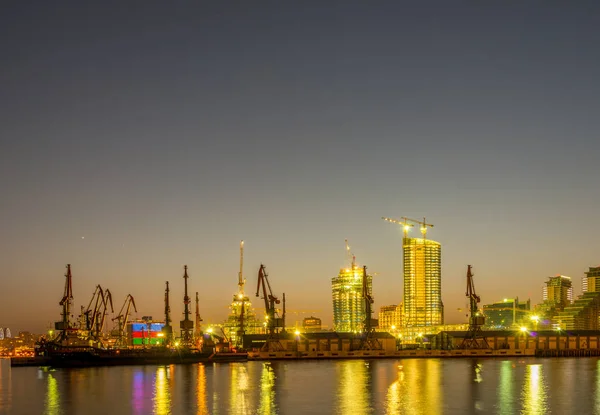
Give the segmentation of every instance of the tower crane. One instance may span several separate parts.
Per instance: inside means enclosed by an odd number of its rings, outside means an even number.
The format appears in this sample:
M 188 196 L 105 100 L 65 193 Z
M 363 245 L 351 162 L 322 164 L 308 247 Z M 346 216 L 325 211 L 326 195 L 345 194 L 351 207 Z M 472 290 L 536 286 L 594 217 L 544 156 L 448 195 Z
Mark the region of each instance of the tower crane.
M 489 346 L 486 340 L 482 335 L 482 327 L 485 323 L 485 316 L 478 310 L 478 303 L 480 302 L 480 298 L 476 293 L 474 285 L 473 274 L 471 270 L 471 265 L 468 265 L 467 274 L 466 296 L 469 300 L 469 328 L 461 346 L 461 348 L 468 349 L 488 349 Z
M 126 327 L 128 322 L 130 311 L 132 305 L 134 310 L 137 314 L 137 310 L 133 296 L 129 293 L 126 297 L 125 301 L 116 317 L 111 320 L 117 321 L 117 344 L 120 346 L 124 346 L 126 342 Z
M 420 230 L 424 238 L 426 239 L 427 229 L 435 226 L 427 222 L 424 216 L 422 221 L 409 218 L 405 217 L 401 217 L 402 221 L 386 217 L 382 217 L 383 220 L 393 223 L 401 225 L 403 228 L 404 236 L 406 237 L 409 230 L 416 224 L 420 225 Z
M 262 263 L 259 269 L 256 295 L 258 298 L 262 285 L 262 298 L 264 299 L 265 309 L 265 314 L 267 321 L 268 336 L 263 349 L 265 351 L 278 351 L 283 350 L 277 331 L 278 328 L 284 328 L 283 323 L 283 319 L 278 316 L 275 306 L 276 304 L 280 304 L 280 300 L 273 294 L 265 267 Z

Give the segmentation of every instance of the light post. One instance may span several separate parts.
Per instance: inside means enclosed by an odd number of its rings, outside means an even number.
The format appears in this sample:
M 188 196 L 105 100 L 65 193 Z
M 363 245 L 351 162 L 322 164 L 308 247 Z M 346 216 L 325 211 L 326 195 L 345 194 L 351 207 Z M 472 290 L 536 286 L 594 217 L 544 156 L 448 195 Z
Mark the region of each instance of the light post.
M 531 318 L 534 324 L 534 331 L 537 331 L 538 325 L 538 323 L 540 319 L 540 317 L 536 315 L 532 315 Z
M 296 330 L 295 333 L 296 351 L 298 357 L 300 353 L 299 349 L 300 331 Z
M 522 326 L 521 328 L 520 326 L 520 331 L 521 333 L 524 338 L 524 344 L 523 348 L 524 350 L 527 346 L 527 334 L 528 332 L 527 327 Z

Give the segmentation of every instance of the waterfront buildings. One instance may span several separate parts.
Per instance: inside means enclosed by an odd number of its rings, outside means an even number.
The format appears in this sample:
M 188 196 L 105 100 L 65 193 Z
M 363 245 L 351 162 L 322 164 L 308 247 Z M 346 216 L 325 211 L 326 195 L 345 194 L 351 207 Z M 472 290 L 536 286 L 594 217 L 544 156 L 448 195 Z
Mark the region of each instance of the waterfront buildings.
M 389 305 L 380 307 L 379 316 L 378 320 L 379 320 L 378 330 L 385 332 L 391 332 L 401 328 L 403 325 L 402 313 L 403 305 Z
M 322 330 L 322 323 L 321 319 L 316 317 L 311 316 L 303 319 L 302 328 L 303 326 L 303 332 L 308 333 L 314 332 L 318 332 Z
M 444 321 L 444 311 L 441 294 L 441 243 L 423 238 L 411 238 L 404 236 L 403 241 L 404 294 L 403 298 L 404 314 L 404 327 L 422 327 L 442 325 Z
M 332 286 L 333 313 L 334 321 L 334 330 L 338 332 L 360 332 L 364 330 L 365 318 L 365 302 L 363 296 L 363 269 L 357 265 L 354 258 L 350 267 L 341 269 L 337 277 L 332 278 L 331 282 Z M 367 274 L 367 286 L 368 294 L 372 295 L 372 276 Z
M 557 275 L 558 276 L 550 277 L 543 288 L 543 302 L 555 307 L 560 311 L 573 302 L 573 291 L 571 278 L 567 276 Z
M 558 329 L 569 330 L 600 330 L 599 322 L 600 310 L 600 292 L 586 292 L 577 298 L 573 303 L 569 305 L 562 311 L 557 313 L 552 320 L 554 327 Z
M 519 302 L 518 296 L 517 298 L 508 298 L 496 303 L 483 305 L 482 309 L 486 319 L 484 328 L 490 330 L 508 330 L 517 328 L 523 324 L 527 325 L 529 323 L 531 312 L 531 306 L 529 298 L 526 302 Z
M 598 267 L 589 267 L 589 271 L 585 272 L 584 281 L 584 288 L 583 292 L 600 292 L 600 266 Z

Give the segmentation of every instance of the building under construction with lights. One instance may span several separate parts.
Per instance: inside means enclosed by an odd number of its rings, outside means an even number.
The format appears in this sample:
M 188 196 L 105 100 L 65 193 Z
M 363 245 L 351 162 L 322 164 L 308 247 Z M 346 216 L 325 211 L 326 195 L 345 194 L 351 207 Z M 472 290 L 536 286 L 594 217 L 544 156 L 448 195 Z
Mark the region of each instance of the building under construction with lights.
M 246 282 L 243 273 L 243 257 L 244 241 L 240 241 L 240 268 L 238 276 L 238 291 L 234 294 L 232 302 L 230 306 L 230 312 L 226 320 L 223 324 L 223 333 L 226 337 L 226 340 L 234 347 L 239 348 L 243 348 L 243 336 L 247 334 L 257 334 L 264 330 L 264 325 L 257 318 L 250 301 L 249 297 L 245 294 L 244 287 Z
M 363 332 L 365 323 L 365 300 L 363 294 L 363 268 L 357 265 L 353 256 L 350 268 L 342 268 L 337 277 L 331 278 L 333 307 L 334 327 L 335 332 Z M 372 295 L 372 275 L 367 275 L 367 288 L 369 295 Z

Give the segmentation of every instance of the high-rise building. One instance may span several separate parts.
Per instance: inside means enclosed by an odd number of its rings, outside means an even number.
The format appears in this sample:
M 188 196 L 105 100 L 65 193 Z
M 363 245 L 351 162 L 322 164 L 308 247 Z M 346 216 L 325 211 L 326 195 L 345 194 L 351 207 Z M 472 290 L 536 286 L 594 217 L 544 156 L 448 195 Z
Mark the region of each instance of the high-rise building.
M 403 243 L 404 289 L 404 327 L 417 327 L 443 325 L 444 321 L 443 305 L 441 295 L 441 243 L 423 238 L 414 238 L 404 237 Z
M 385 306 L 381 306 L 379 313 L 379 325 L 378 327 L 379 331 L 390 332 L 394 330 L 399 330 L 403 327 L 402 314 L 402 305 L 389 305 Z
M 600 266 L 598 267 L 589 267 L 589 271 L 585 272 L 584 282 L 585 280 L 584 286 L 585 292 L 600 292 Z
M 580 296 L 571 304 L 565 307 L 563 311 L 559 312 L 552 318 L 553 327 L 568 330 L 596 330 L 600 329 L 599 321 L 600 309 L 600 292 L 586 292 Z
M 571 278 L 567 276 L 557 275 L 558 276 L 550 277 L 543 288 L 543 301 L 548 306 L 554 307 L 559 311 L 563 310 L 565 307 L 573 302 L 573 291 Z
M 337 277 L 332 278 L 332 294 L 333 304 L 334 330 L 338 332 L 360 332 L 364 330 L 365 318 L 365 302 L 363 296 L 363 269 L 356 264 L 353 260 L 350 268 L 345 268 L 341 269 Z M 372 276 L 367 274 L 367 289 L 370 296 L 372 292 Z

